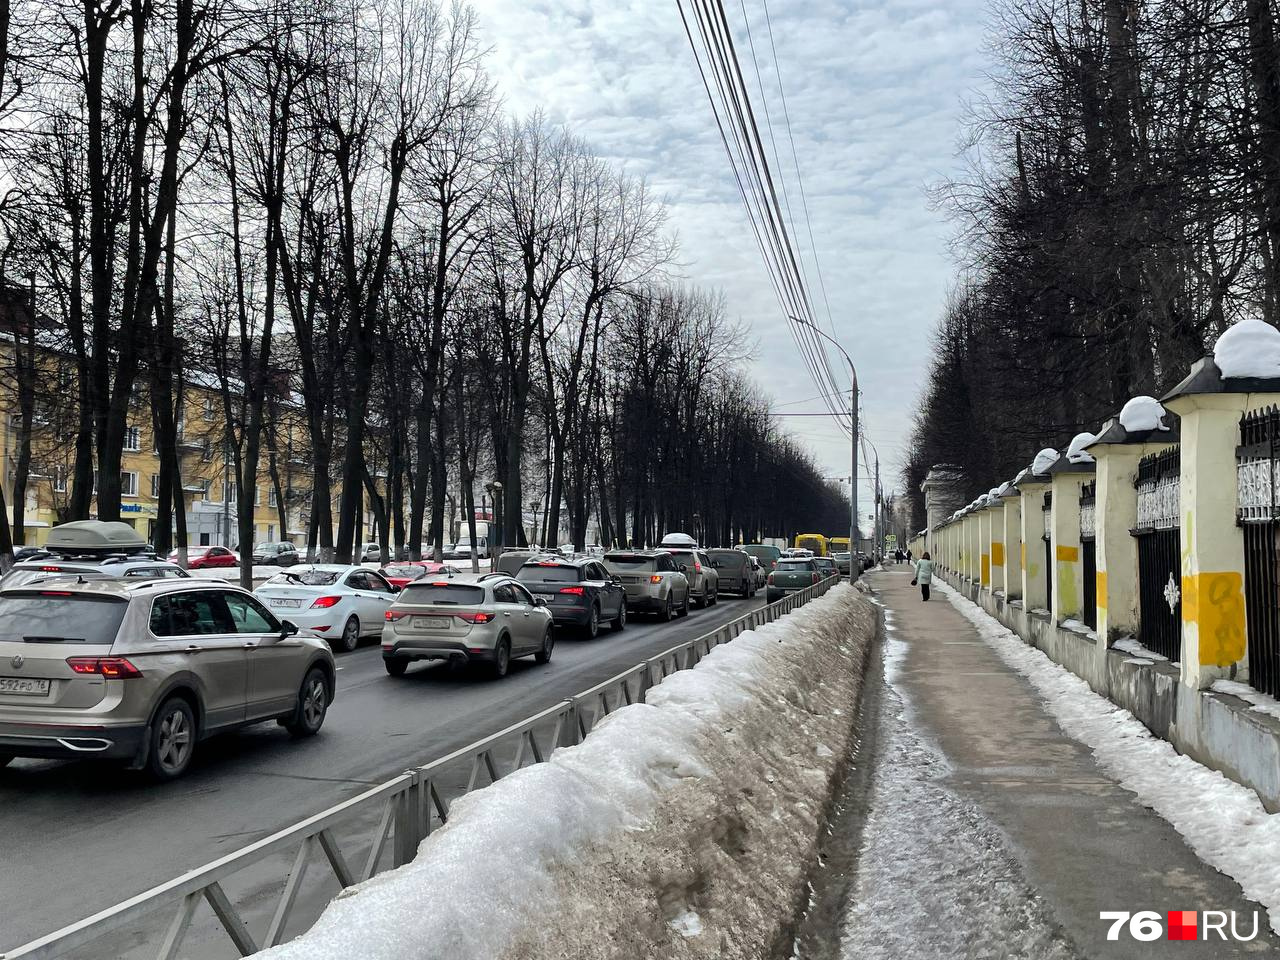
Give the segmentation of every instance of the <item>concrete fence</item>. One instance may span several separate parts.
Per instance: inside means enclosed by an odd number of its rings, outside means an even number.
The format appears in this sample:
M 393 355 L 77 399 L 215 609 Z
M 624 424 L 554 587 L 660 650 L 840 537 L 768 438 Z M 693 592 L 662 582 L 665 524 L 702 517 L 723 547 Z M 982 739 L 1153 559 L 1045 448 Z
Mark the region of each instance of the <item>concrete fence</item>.
M 1280 478 L 1280 367 L 1275 377 L 1239 376 L 1207 356 L 1163 399 L 1137 398 L 1092 434 L 1079 434 L 1064 452 L 1045 448 L 1016 476 L 956 510 L 945 499 L 963 488 L 954 466 L 939 465 L 924 485 L 931 523 L 909 543 L 915 557 L 929 550 L 942 578 L 1005 624 L 1189 756 L 1256 790 L 1269 810 L 1280 810 L 1280 633 Z

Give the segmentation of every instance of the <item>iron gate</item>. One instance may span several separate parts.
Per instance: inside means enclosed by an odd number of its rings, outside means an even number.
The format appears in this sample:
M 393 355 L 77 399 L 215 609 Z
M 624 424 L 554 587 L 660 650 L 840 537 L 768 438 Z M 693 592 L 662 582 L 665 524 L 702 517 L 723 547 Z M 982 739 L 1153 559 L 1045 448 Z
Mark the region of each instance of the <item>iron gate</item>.
M 1179 527 L 1180 505 L 1180 448 L 1172 447 L 1140 460 L 1136 484 L 1137 489 L 1138 523 L 1133 533 L 1137 538 L 1139 586 L 1139 640 L 1143 646 L 1176 662 L 1181 660 L 1181 560 Z
M 1084 623 L 1092 629 L 1097 630 L 1097 596 L 1095 522 L 1096 481 L 1084 485 L 1081 491 L 1080 502 L 1080 529 L 1083 584 L 1083 593 L 1081 617 Z
M 1280 574 L 1277 562 L 1277 539 L 1280 535 L 1280 514 L 1276 500 L 1276 480 L 1277 458 L 1280 453 L 1280 411 L 1271 407 L 1247 414 L 1241 419 L 1237 466 L 1238 521 L 1243 529 L 1246 607 L 1246 628 L 1250 683 L 1256 690 L 1280 697 Z

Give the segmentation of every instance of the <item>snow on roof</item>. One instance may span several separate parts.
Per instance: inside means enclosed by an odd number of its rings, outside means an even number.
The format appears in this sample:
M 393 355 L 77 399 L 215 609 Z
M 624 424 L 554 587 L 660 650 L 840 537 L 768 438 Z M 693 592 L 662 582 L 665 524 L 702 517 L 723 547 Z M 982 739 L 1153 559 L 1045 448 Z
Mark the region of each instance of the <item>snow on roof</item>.
M 1223 378 L 1280 378 L 1280 330 L 1258 319 L 1246 318 L 1236 323 L 1220 336 L 1214 348 L 1214 360 Z
M 1067 448 L 1066 457 L 1070 463 L 1082 464 L 1095 462 L 1093 457 L 1083 449 L 1093 443 L 1096 439 L 1094 434 L 1087 432 L 1081 432 L 1074 437 Z
M 1026 478 L 1029 472 L 1029 468 L 1023 468 L 1015 477 L 1012 483 L 1016 485 Z
M 1137 396 L 1130 399 L 1121 410 L 1119 417 L 1120 425 L 1128 432 L 1133 433 L 1157 430 L 1169 430 L 1164 421 L 1167 411 L 1156 399 L 1148 396 Z
M 1038 452 L 1033 461 L 1030 469 L 1032 474 L 1039 476 L 1045 474 L 1059 458 L 1059 452 L 1052 448 L 1045 448 Z

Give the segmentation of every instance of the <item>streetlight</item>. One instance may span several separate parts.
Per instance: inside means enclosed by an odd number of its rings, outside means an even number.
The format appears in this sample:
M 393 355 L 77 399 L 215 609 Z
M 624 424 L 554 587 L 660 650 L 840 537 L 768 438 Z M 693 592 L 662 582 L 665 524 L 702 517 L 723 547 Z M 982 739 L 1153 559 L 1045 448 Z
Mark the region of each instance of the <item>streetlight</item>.
M 538 515 L 541 504 L 539 500 L 535 500 L 530 502 L 530 508 L 533 513 L 533 526 L 531 534 L 529 538 L 529 543 L 534 544 L 538 538 L 539 534 L 538 521 Z
M 856 553 L 858 544 L 857 507 L 858 442 L 859 438 L 858 399 L 858 387 L 856 369 L 849 355 L 837 341 L 825 333 L 815 325 L 792 315 L 792 321 L 805 326 L 834 346 L 849 367 L 851 379 L 851 440 L 852 456 L 850 522 L 850 553 Z
M 499 481 L 495 480 L 492 485 L 492 490 L 494 501 L 494 525 L 496 529 L 495 542 L 493 549 L 493 555 L 495 559 L 501 554 L 503 541 L 503 505 L 502 500 L 503 484 Z

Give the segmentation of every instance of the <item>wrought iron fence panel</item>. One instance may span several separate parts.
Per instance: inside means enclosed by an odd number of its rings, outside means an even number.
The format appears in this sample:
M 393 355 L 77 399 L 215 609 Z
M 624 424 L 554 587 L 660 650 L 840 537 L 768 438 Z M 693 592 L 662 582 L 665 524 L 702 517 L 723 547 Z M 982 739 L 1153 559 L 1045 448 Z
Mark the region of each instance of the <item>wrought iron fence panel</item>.
M 1149 649 L 1175 662 L 1181 660 L 1181 563 L 1179 531 L 1175 528 L 1141 532 L 1137 538 L 1139 578 L 1139 641 Z
M 1277 473 L 1280 467 L 1280 410 L 1273 406 L 1245 414 L 1240 421 L 1240 443 L 1237 449 L 1237 472 L 1238 518 L 1242 528 L 1244 545 L 1247 642 L 1250 684 L 1260 691 L 1276 696 L 1280 694 L 1280 564 L 1276 539 L 1280 536 L 1280 507 L 1277 503 Z

